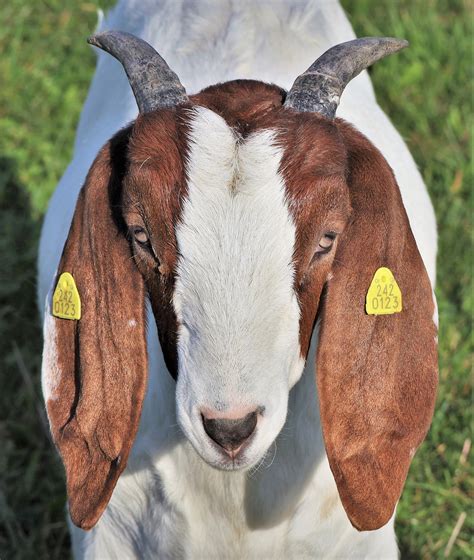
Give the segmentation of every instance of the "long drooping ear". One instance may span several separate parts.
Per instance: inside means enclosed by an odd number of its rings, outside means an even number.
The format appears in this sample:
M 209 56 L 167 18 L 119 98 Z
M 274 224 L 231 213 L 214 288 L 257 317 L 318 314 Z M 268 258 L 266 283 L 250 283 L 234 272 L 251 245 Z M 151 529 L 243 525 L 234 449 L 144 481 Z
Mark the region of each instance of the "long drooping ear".
M 147 360 L 145 333 L 145 288 L 118 220 L 114 218 L 114 211 L 119 201 L 124 160 L 124 132 L 101 150 L 90 170 L 78 200 L 72 224 L 60 262 L 56 283 L 64 271 L 70 273 L 75 281 L 81 301 L 81 316 L 79 320 L 56 318 L 47 308 L 44 328 L 43 385 L 53 439 L 60 452 L 66 471 L 70 514 L 74 523 L 85 530 L 93 527 L 106 507 L 119 476 L 125 467 L 138 426 L 146 386 Z
M 383 157 L 368 140 L 345 123 L 338 122 L 348 153 L 348 182 L 354 217 L 345 231 L 336 254 L 332 278 L 328 283 L 323 310 L 317 361 L 317 379 L 323 432 L 328 458 L 344 508 L 353 525 L 360 530 L 374 530 L 384 525 L 390 519 L 402 491 L 412 457 L 425 436 L 432 418 L 437 386 L 437 351 L 432 288 L 416 245 L 393 173 Z M 380 266 L 389 268 L 402 291 L 402 312 L 385 315 L 368 315 L 365 310 L 366 295 L 375 273 Z

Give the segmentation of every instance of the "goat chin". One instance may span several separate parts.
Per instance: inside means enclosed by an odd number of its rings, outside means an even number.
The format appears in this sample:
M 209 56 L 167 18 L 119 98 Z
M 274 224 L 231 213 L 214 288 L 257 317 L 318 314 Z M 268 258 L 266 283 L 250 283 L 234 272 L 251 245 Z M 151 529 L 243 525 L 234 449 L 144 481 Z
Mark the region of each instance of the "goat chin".
M 319 322 L 308 337 L 308 352 L 300 350 L 297 299 L 280 287 L 291 282 L 295 271 L 288 266 L 279 285 L 276 272 L 268 275 L 274 288 L 258 313 L 263 317 L 270 306 L 283 310 L 276 319 L 269 315 L 268 324 L 259 334 L 237 333 L 257 349 L 272 347 L 276 358 L 265 368 L 273 373 L 271 391 L 265 383 L 251 382 L 244 391 L 229 384 L 216 396 L 212 386 L 181 369 L 175 382 L 166 366 L 150 303 L 146 302 L 148 381 L 139 427 L 128 462 L 96 527 L 90 533 L 70 524 L 75 558 L 382 558 L 398 558 L 393 516 L 384 526 L 372 531 L 358 531 L 352 526 L 342 505 L 324 446 L 315 375 Z M 330 46 L 356 37 L 337 0 L 275 0 L 270 4 L 245 0 L 241 2 L 140 0 L 120 0 L 100 24 L 102 29 L 119 29 L 135 34 L 157 48 L 191 95 L 207 86 L 239 78 L 258 80 L 290 89 L 297 76 Z M 100 52 L 97 68 L 79 123 L 73 158 L 52 197 L 42 230 L 39 251 L 38 302 L 42 314 L 68 234 L 81 185 L 102 144 L 137 115 L 136 105 L 123 69 L 110 56 Z M 368 74 L 364 72 L 347 86 L 337 114 L 353 125 L 379 149 L 394 172 L 418 249 L 432 284 L 435 278 L 436 232 L 434 212 L 423 182 L 405 143 L 376 102 Z M 233 455 L 224 452 L 205 434 L 200 410 L 233 394 L 250 394 L 248 404 L 264 410 L 250 439 Z M 265 163 L 259 172 L 265 187 L 272 191 L 272 206 L 262 205 L 252 223 L 274 220 L 275 235 L 281 235 L 281 271 L 291 259 L 296 230 L 283 196 L 279 199 L 281 153 L 264 134 L 252 136 L 253 149 L 265 153 Z M 45 368 L 52 372 L 43 379 L 48 403 L 55 399 L 61 373 L 56 366 L 58 335 L 51 321 L 45 320 L 45 336 L 55 341 L 45 349 Z M 209 163 L 206 183 L 212 180 L 213 158 L 218 164 L 227 161 L 222 144 L 227 142 L 230 150 L 245 150 L 246 142 L 225 131 L 215 141 Z M 181 330 L 177 345 L 198 372 L 206 369 Z M 180 282 L 174 304 L 182 324 L 182 308 L 190 308 Z M 187 223 L 196 226 L 202 216 L 195 201 L 187 210 Z M 246 356 L 240 360 L 250 372 L 258 361 Z M 184 247 L 188 239 L 184 224 L 180 232 L 180 244 Z M 129 332 L 137 328 L 137 318 L 128 316 Z M 114 451 L 117 444 L 112 437 L 103 444 Z M 273 327 L 287 320 L 283 334 Z M 220 332 L 210 332 L 208 340 L 215 340 Z M 228 308 L 238 299 L 229 294 Z M 186 161 L 191 166 L 193 154 L 190 150 Z M 259 166 L 256 157 L 249 174 Z M 195 127 L 203 123 L 193 116 Z M 332 283 L 331 273 L 323 278 Z M 239 238 L 246 237 L 243 226 Z M 212 392 L 214 400 L 204 400 Z M 200 190 L 198 173 L 196 192 Z M 251 180 L 244 184 L 250 190 Z

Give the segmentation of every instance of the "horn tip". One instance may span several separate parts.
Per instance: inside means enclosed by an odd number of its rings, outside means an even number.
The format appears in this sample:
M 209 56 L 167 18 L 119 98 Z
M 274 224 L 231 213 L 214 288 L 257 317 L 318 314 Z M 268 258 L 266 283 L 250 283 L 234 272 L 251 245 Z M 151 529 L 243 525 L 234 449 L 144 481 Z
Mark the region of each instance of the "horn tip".
M 394 46 L 395 46 L 399 49 L 397 50 L 401 50 L 410 46 L 409 42 L 407 40 L 398 38 L 394 38 L 393 40 L 395 44 Z
M 102 39 L 107 36 L 110 32 L 100 32 L 102 33 L 97 33 L 92 35 L 87 38 L 87 43 L 93 46 L 103 49 L 104 45 Z
M 89 44 L 103 49 L 105 44 L 109 43 L 112 41 L 123 40 L 129 37 L 129 34 L 121 31 L 107 30 L 92 35 L 87 38 L 87 42 Z
M 92 35 L 87 38 L 87 43 L 94 46 L 98 47 L 100 46 L 98 41 L 97 39 L 97 35 Z
M 374 37 L 373 39 L 380 44 L 384 44 L 385 43 L 392 52 L 397 52 L 409 46 L 409 42 L 404 39 L 392 37 Z

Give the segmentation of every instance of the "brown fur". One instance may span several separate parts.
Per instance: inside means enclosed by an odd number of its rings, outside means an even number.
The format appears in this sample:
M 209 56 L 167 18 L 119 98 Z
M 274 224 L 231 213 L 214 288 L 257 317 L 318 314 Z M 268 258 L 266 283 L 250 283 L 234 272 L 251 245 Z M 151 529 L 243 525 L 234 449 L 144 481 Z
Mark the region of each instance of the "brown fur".
M 186 186 L 184 164 L 186 155 L 187 109 L 182 107 L 176 111 L 163 111 L 141 116 L 136 121 L 129 144 L 128 159 L 129 163 L 128 172 L 124 182 L 124 193 L 122 201 L 122 210 L 127 225 L 137 225 L 137 221 L 144 223 L 151 238 L 151 243 L 156 253 L 157 260 L 151 259 L 147 253 L 134 248 L 137 265 L 145 280 L 157 324 L 160 341 L 167 367 L 173 377 L 177 378 L 177 353 L 176 346 L 177 324 L 172 302 L 178 251 L 175 233 L 175 227 L 181 214 L 182 203 L 186 196 Z
M 432 418 L 437 384 L 436 328 L 433 322 L 434 305 L 431 286 L 416 245 L 393 173 L 382 156 L 366 138 L 341 120 L 336 124 L 344 139 L 348 155 L 348 185 L 353 212 L 351 221 L 340 240 L 324 305 L 317 359 L 317 377 L 321 417 L 326 450 L 342 502 L 353 525 L 360 530 L 372 530 L 381 527 L 390 519 L 401 493 L 413 454 L 425 436 Z M 364 312 L 364 299 L 375 270 L 385 265 L 392 270 L 403 294 L 403 312 L 394 315 L 370 316 Z
M 431 289 L 391 170 L 379 152 L 364 137 L 341 120 L 332 121 L 314 114 L 298 114 L 282 108 L 285 93 L 276 87 L 245 79 L 211 87 L 191 98 L 191 103 L 206 106 L 225 118 L 243 136 L 265 128 L 275 129 L 284 151 L 281 172 L 285 178 L 290 209 L 296 223 L 295 288 L 301 306 L 300 341 L 302 354 L 306 357 L 316 316 L 322 316 L 317 375 L 323 431 L 328 457 L 343 504 L 352 523 L 361 530 L 374 529 L 387 522 L 400 495 L 412 455 L 426 433 L 432 416 L 437 376 L 435 334 Z M 74 275 L 83 299 L 83 317 L 78 323 L 56 319 L 59 345 L 59 366 L 62 373 L 58 400 L 47 403 L 53 435 L 66 467 L 72 521 L 84 528 L 91 528 L 104 510 L 125 463 L 136 431 L 145 388 L 146 364 L 143 300 L 149 293 L 166 362 L 173 377 L 177 375 L 176 334 L 178 324 L 171 304 L 178 253 L 175 232 L 187 186 L 184 165 L 189 107 L 143 115 L 100 152 L 81 194 L 59 269 Z M 400 314 L 375 317 L 364 314 L 364 298 L 376 268 L 387 265 L 394 273 L 403 293 L 404 309 Z M 132 242 L 133 262 L 125 231 L 133 225 L 147 228 L 152 243 L 149 251 Z M 329 231 L 339 234 L 331 253 L 313 258 L 320 238 Z M 126 321 L 130 317 L 140 318 L 134 332 L 127 330 Z
M 143 280 L 132 259 L 127 240 L 119 232 L 111 210 L 123 172 L 125 132 L 121 134 L 101 150 L 89 173 L 84 187 L 80 194 L 71 228 L 57 273 L 70 272 L 75 279 L 82 301 L 82 316 L 79 322 L 55 318 L 57 337 L 58 367 L 61 375 L 56 397 L 46 403 L 54 440 L 60 451 L 66 470 L 70 512 L 73 522 L 86 530 L 94 526 L 107 504 L 120 474 L 126 466 L 127 458 L 137 430 L 146 383 L 147 365 L 144 306 L 145 291 Z M 137 321 L 133 330 L 127 325 L 130 319 Z
M 275 86 L 252 80 L 235 80 L 225 83 L 208 87 L 190 98 L 194 104 L 206 107 L 223 117 L 229 125 L 236 130 L 244 137 L 261 126 L 263 122 L 268 115 L 274 116 L 281 108 L 285 95 L 285 91 Z

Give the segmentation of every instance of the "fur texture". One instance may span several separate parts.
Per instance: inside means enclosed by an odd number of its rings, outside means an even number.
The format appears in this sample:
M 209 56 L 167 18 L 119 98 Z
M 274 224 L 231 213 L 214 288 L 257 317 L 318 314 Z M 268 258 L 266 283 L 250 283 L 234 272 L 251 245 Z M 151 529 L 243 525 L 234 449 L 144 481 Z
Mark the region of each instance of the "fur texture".
M 295 237 L 295 227 L 286 204 L 285 185 L 279 172 L 282 153 L 271 130 L 266 130 L 241 138 L 215 112 L 200 108 L 192 118 L 191 143 L 187 172 L 189 189 L 177 235 L 180 252 L 174 301 L 179 323 L 179 373 L 177 387 L 177 411 L 180 424 L 198 452 L 212 464 L 227 466 L 205 433 L 200 418 L 203 408 L 215 415 L 226 413 L 239 418 L 234 410 L 264 409 L 257 431 L 245 453 L 245 465 L 256 463 L 273 441 L 286 420 L 288 387 L 299 379 L 304 366 L 299 347 L 299 307 L 293 287 L 294 270 L 292 260 Z M 196 377 L 196 371 L 207 373 Z
M 113 495 L 97 526 L 88 533 L 72 528 L 76 557 L 232 558 L 237 557 L 395 558 L 397 553 L 391 517 L 412 454 L 423 437 L 431 417 L 436 368 L 431 290 L 393 177 L 381 155 L 346 123 L 281 111 L 282 89 L 253 82 L 231 82 L 191 97 L 192 106 L 140 116 L 134 125 L 116 136 L 98 156 L 81 195 L 59 270 L 72 270 L 84 292 L 84 322 L 46 321 L 44 383 L 53 435 L 66 465 L 71 510 L 74 522 L 87 529 L 93 525 Z M 242 74 L 267 79 L 289 87 L 287 65 L 300 58 L 291 71 L 292 80 L 305 67 L 314 36 L 322 39 L 309 62 L 330 44 L 353 37 L 338 3 L 239 4 L 143 3 L 118 5 L 106 24 L 138 33 L 153 44 L 164 17 L 184 24 L 161 52 L 186 85 L 198 85 L 197 70 L 210 83 L 233 77 L 240 61 L 255 48 Z M 78 133 L 77 155 L 52 201 L 43 232 L 40 253 L 40 300 L 51 283 L 76 199 L 70 175 L 78 182 L 95 146 L 134 112 L 125 82 L 118 78 L 119 69 L 102 57 Z M 366 75 L 359 77 L 343 96 L 357 108 L 349 120 L 357 123 L 366 110 L 363 131 L 379 139 L 384 156 L 393 161 L 420 251 L 433 278 L 436 247 L 432 210 L 421 180 L 401 140 L 377 107 Z M 382 318 L 360 318 L 341 333 L 344 293 L 354 293 L 355 300 L 344 303 L 362 311 L 366 275 L 387 262 L 407 286 L 419 284 L 412 296 L 423 300 L 423 312 L 398 317 L 386 372 L 377 373 L 392 335 Z M 198 412 L 203 407 L 221 409 L 251 405 L 266 409 L 240 464 L 226 464 L 204 437 Z M 355 234 L 373 202 L 370 192 L 379 190 L 391 216 L 380 215 L 384 235 L 373 241 L 374 223 L 365 233 Z M 145 287 L 150 297 L 148 336 L 149 379 L 140 425 L 126 470 L 122 474 L 138 422 L 147 368 L 143 321 Z M 198 50 L 200 33 L 215 37 L 215 51 L 208 51 L 210 69 L 188 54 L 191 44 Z M 112 88 L 97 81 L 114 79 L 114 70 L 122 91 L 106 109 L 96 91 Z M 321 236 L 328 231 L 338 234 L 332 251 L 314 264 L 313 256 Z M 134 227 L 145 227 L 149 233 L 148 248 L 127 239 Z M 322 425 L 330 462 L 324 449 L 314 372 L 317 347 Z M 357 271 L 371 242 L 381 249 L 362 272 Z M 321 344 L 313 327 L 318 308 L 323 309 Z M 281 33 L 296 34 L 278 60 Z M 350 526 L 346 512 L 357 527 L 381 529 L 359 533 Z M 57 220 L 58 203 L 66 206 L 65 221 Z M 377 474 L 370 469 L 378 462 L 390 464 Z M 417 339 L 427 361 L 418 363 Z M 391 452 L 383 448 L 386 440 L 396 442 Z M 258 23 L 269 33 L 252 34 Z M 91 146 L 80 147 L 86 132 Z M 150 9 L 146 25 L 140 14 Z M 243 28 L 251 39 L 241 42 Z M 251 470 L 226 472 L 241 466 Z

